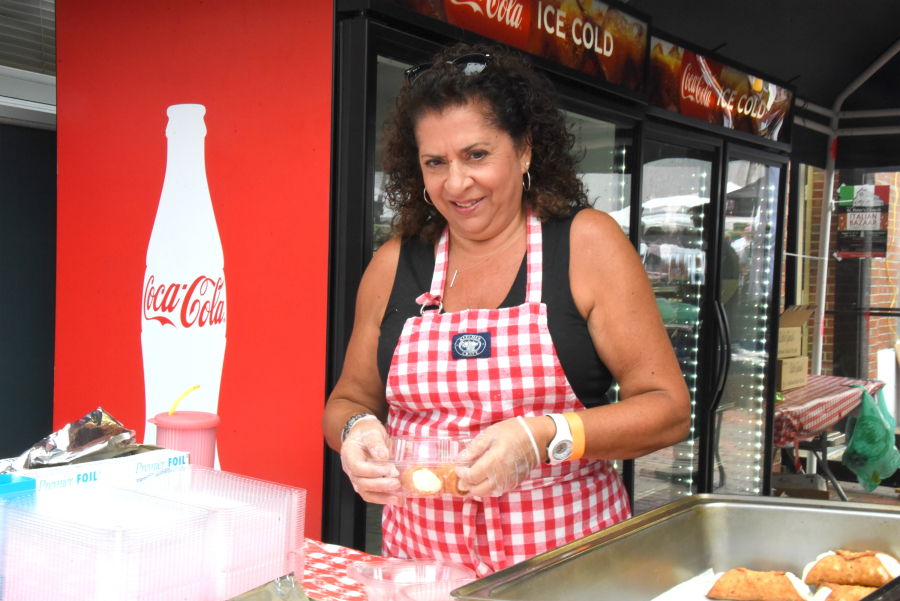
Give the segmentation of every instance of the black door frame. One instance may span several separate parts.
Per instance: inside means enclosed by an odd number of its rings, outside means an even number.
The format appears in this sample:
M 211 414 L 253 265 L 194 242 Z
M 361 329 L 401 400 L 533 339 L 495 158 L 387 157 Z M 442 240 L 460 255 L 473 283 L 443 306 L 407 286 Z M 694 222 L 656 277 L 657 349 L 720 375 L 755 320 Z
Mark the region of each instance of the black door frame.
M 439 47 L 438 42 L 429 42 L 371 20 L 364 13 L 337 20 L 335 31 L 335 68 L 333 109 L 331 211 L 327 354 L 326 359 L 326 391 L 329 395 L 340 376 L 354 320 L 356 294 L 364 271 L 372 257 L 373 233 L 371 225 L 373 221 L 374 160 L 378 126 L 374 123 L 377 59 L 379 55 L 414 64 L 427 60 Z M 326 446 L 323 491 L 322 537 L 324 541 L 362 550 L 365 544 L 366 504 L 356 493 L 341 467 L 340 455 Z
M 769 293 L 767 322 L 769 330 L 768 353 L 768 362 L 764 380 L 765 400 L 763 481 L 761 487 L 761 495 L 771 496 L 771 487 L 773 460 L 775 389 L 774 385 L 777 366 L 778 325 L 780 316 L 781 292 L 782 281 L 781 270 L 785 239 L 785 211 L 787 207 L 790 157 L 746 146 L 732 141 L 726 142 L 723 169 L 727 180 L 727 165 L 732 160 L 746 160 L 780 168 L 778 183 L 779 188 L 775 206 L 774 222 L 775 226 L 775 242 L 773 262 L 773 274 L 776 278 L 773 282 Z

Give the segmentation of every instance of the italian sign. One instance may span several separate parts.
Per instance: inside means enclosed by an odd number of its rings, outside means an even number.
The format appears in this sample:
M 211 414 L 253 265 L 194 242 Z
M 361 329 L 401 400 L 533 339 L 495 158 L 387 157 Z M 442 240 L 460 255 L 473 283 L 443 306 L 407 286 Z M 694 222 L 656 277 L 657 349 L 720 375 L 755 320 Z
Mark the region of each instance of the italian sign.
M 841 186 L 839 190 L 839 199 L 836 211 L 838 215 L 837 256 L 841 258 L 886 258 L 888 236 L 890 185 L 860 185 L 858 186 Z
M 788 142 L 788 128 L 784 127 L 788 120 L 792 98 L 791 91 L 653 36 L 651 40 L 648 82 L 647 86 L 650 104 L 684 115 L 731 129 L 745 132 L 773 140 Z
M 553 61 L 640 93 L 644 91 L 644 71 L 647 51 L 648 23 L 597 0 L 391 0 L 396 4 Z

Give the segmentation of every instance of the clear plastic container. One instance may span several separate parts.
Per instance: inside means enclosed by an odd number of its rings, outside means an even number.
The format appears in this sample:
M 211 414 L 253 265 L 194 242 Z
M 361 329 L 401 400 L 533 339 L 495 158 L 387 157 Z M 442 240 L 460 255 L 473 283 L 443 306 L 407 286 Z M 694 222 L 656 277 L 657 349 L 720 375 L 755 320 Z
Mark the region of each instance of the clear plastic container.
M 212 575 L 215 600 L 229 599 L 291 572 L 302 581 L 305 559 L 303 552 L 306 490 L 192 465 L 160 471 L 140 479 L 129 487 L 144 493 L 205 508 L 212 511 L 210 541 L 206 570 Z
M 0 474 L 0 601 L 3 599 L 4 584 L 6 571 L 6 504 L 1 499 L 33 493 L 36 487 L 36 481 L 32 478 L 15 474 Z
M 450 592 L 474 581 L 474 578 L 467 578 L 416 584 L 405 586 L 401 589 L 397 597 L 397 601 L 452 601 Z
M 210 600 L 209 579 L 203 577 L 203 561 L 210 512 L 202 508 L 148 496 L 135 492 L 97 485 L 89 487 L 32 493 L 1 499 L 6 515 L 6 573 L 0 597 L 5 601 L 32 601 L 51 597 L 58 601 L 94 601 L 176 599 Z
M 400 591 L 409 585 L 423 583 L 435 583 L 443 581 L 454 581 L 462 579 L 474 580 L 476 576 L 475 572 L 467 567 L 443 561 L 431 560 L 411 560 L 388 559 L 353 563 L 346 569 L 349 577 L 363 584 L 369 601 L 400 601 Z
M 369 459 L 369 462 L 380 465 L 391 464 L 398 470 L 401 484 L 400 496 L 409 497 L 451 496 L 464 497 L 468 491 L 460 483 L 455 470 L 456 466 L 471 466 L 473 462 L 458 462 L 454 459 L 470 442 L 471 438 L 431 437 L 426 438 L 400 437 L 389 438 L 389 458 L 385 460 Z

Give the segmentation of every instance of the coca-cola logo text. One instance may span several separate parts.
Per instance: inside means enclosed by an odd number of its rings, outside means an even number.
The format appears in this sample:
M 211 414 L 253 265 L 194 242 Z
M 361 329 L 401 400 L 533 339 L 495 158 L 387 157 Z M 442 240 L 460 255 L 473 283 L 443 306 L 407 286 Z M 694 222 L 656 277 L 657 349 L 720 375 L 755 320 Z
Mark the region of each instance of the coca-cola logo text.
M 712 104 L 713 89 L 705 82 L 702 74 L 695 71 L 693 62 L 689 62 L 682 73 L 681 90 L 681 97 L 684 99 L 689 99 L 700 105 L 711 108 Z
M 195 326 L 201 327 L 223 323 L 225 319 L 225 301 L 222 297 L 225 283 L 223 276 L 215 280 L 206 276 L 199 276 L 190 285 L 177 283 L 155 285 L 155 278 L 152 274 L 146 281 L 143 296 L 143 316 L 145 320 L 156 320 L 162 324 L 177 327 L 173 319 L 180 321 L 181 327 L 188 328 Z
M 523 19 L 523 4 L 514 0 L 450 0 L 453 5 L 470 7 L 476 14 L 484 14 L 490 19 L 495 20 L 517 30 L 522 25 Z M 482 9 L 482 2 L 486 5 Z

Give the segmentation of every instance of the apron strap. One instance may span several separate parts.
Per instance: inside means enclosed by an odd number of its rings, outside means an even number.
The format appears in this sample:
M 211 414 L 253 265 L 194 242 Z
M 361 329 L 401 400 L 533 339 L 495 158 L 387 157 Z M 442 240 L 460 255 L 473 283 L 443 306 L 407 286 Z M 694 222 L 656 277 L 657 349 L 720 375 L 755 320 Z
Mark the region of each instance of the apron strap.
M 488 547 L 491 560 L 495 570 L 507 565 L 504 545 L 499 502 L 496 497 L 484 498 L 482 504 L 483 505 L 487 531 Z
M 443 231 L 437 249 L 435 260 L 435 266 L 430 291 L 422 294 L 416 298 L 416 304 L 421 305 L 420 314 L 424 315 L 426 307 L 433 306 L 437 307 L 437 313 L 443 313 L 442 302 L 442 294 L 444 287 L 448 265 L 449 235 L 449 225 Z
M 449 243 L 450 239 L 449 232 L 449 226 L 445 226 L 438 244 L 435 259 L 435 264 L 430 291 L 432 295 L 439 297 L 442 295 L 445 285 L 449 259 Z
M 506 556 L 504 547 L 499 502 L 497 498 L 491 497 L 478 500 L 469 498 L 463 499 L 463 534 L 466 546 L 469 550 L 471 562 L 475 566 L 477 577 L 483 577 L 506 565 Z M 480 514 L 484 516 L 486 528 L 488 550 L 490 565 L 484 561 L 479 552 L 476 529 L 477 517 Z
M 469 551 L 471 563 L 475 567 L 476 573 L 479 577 L 491 572 L 490 568 L 481 560 L 476 547 L 476 519 L 479 503 L 473 499 L 465 498 L 463 501 L 463 535 L 466 547 Z

